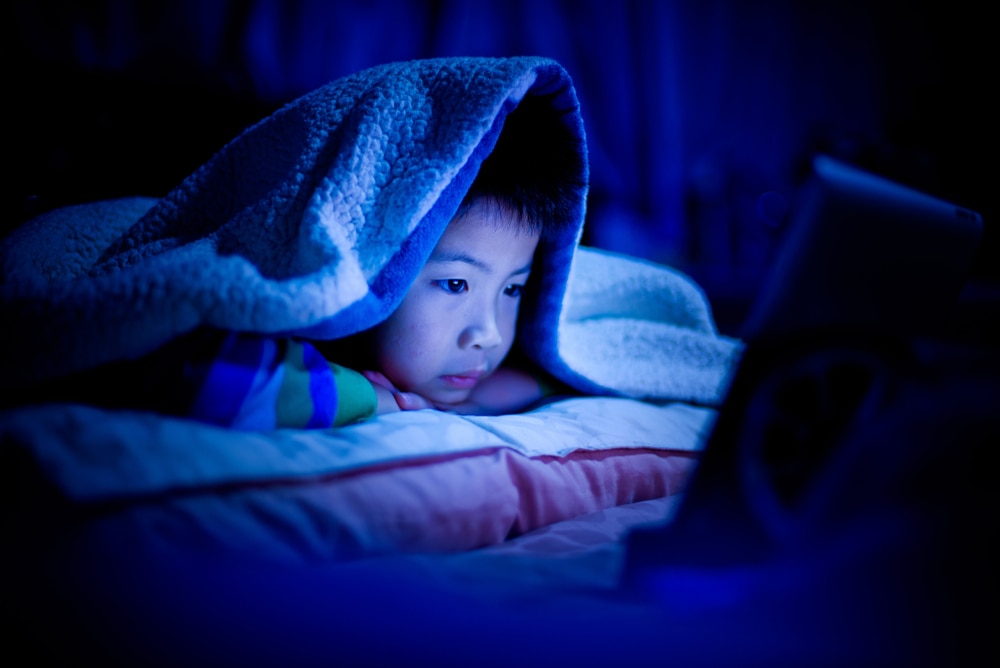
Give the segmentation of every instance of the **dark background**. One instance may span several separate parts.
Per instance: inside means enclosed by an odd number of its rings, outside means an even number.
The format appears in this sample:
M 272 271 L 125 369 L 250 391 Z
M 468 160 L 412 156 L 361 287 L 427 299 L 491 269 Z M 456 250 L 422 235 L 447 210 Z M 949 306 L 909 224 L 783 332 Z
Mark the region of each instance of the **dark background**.
M 736 328 L 761 280 L 782 229 L 763 222 L 756 206 L 764 191 L 792 195 L 811 155 L 820 150 L 984 214 L 987 236 L 972 278 L 992 287 L 1000 277 L 992 195 L 995 73 L 992 24 L 974 3 L 794 2 L 790 0 L 734 1 L 383 0 L 335 2 L 277 0 L 181 2 L 11 0 L 2 9 L 6 61 L 7 183 L 12 192 L 5 230 L 53 206 L 130 195 L 162 196 L 247 126 L 300 95 L 340 76 L 386 61 L 454 55 L 544 55 L 560 61 L 575 78 L 589 141 L 592 181 L 585 242 L 666 263 L 689 273 L 706 289 L 723 332 Z
M 296 97 L 340 76 L 383 62 L 450 55 L 544 55 L 562 62 L 575 81 L 587 130 L 592 176 L 585 242 L 674 265 L 703 285 L 723 332 L 735 332 L 764 275 L 782 230 L 758 216 L 757 202 L 766 191 L 791 197 L 815 151 L 826 152 L 979 212 L 986 221 L 986 235 L 965 300 L 985 305 L 973 319 L 995 317 L 1000 299 L 1000 258 L 995 195 L 996 34 L 988 6 L 969 2 L 914 3 L 837 1 L 505 0 L 237 1 L 10 0 L 0 10 L 5 77 L 6 230 L 54 206 L 131 195 L 162 196 L 249 125 Z M 833 391 L 832 374 L 810 373 L 829 351 L 820 345 L 782 363 L 754 362 L 759 373 L 799 408 L 784 406 L 751 384 L 722 414 L 730 428 L 708 448 L 717 477 L 698 478 L 684 527 L 713 527 L 696 535 L 638 536 L 628 549 L 631 573 L 660 575 L 660 601 L 678 618 L 653 645 L 707 665 L 740 665 L 747 647 L 792 660 L 777 665 L 835 665 L 827 651 L 879 642 L 909 657 L 937 633 L 945 654 L 893 665 L 992 665 L 995 661 L 960 662 L 959 655 L 992 652 L 996 595 L 995 456 L 998 329 L 993 328 L 989 355 L 971 351 L 957 367 L 896 379 L 888 360 L 875 357 L 875 379 L 896 392 L 852 441 L 838 438 L 833 419 L 804 421 L 805 435 L 834 453 L 816 529 L 773 569 L 754 569 L 741 562 L 741 514 L 749 506 L 726 475 L 737 475 L 735 453 L 766 443 L 764 427 L 810 407 L 801 387 Z M 224 631 L 257 614 L 281 629 L 300 629 L 313 646 L 298 647 L 298 656 L 330 648 L 329 608 L 337 608 L 360 639 L 347 653 L 383 646 L 384 619 L 408 592 L 373 597 L 372 582 L 358 581 L 353 605 L 345 605 L 308 572 L 250 577 L 225 567 L 182 576 L 187 588 L 168 592 L 170 578 L 136 579 L 124 600 L 145 602 L 120 614 L 134 625 L 164 600 L 201 605 L 185 593 L 204 583 L 202 598 Z M 466 648 L 481 640 L 513 664 L 541 647 L 563 649 L 567 623 L 542 628 L 536 647 L 526 647 L 523 620 L 491 620 L 462 609 L 453 621 L 468 631 Z M 460 639 L 422 597 L 406 623 L 412 637 Z M 628 660 L 654 640 L 631 625 L 600 630 Z M 664 567 L 671 544 L 702 563 L 728 559 L 735 568 L 697 571 Z M 107 566 L 91 559 L 91 570 L 66 570 L 86 581 L 104 608 L 119 602 L 98 577 Z M 79 647 L 45 625 L 41 636 L 75 655 Z M 239 650 L 245 638 L 208 631 L 221 648 Z M 845 618 L 870 627 L 867 636 L 850 638 L 843 632 Z M 174 635 L 156 627 L 153 640 L 179 655 Z M 48 618 L 50 607 L 28 581 L 29 600 Z M 117 645 L 129 627 L 111 624 L 104 638 Z M 279 619 L 278 600 L 296 602 L 292 617 Z M 850 347 L 832 350 L 830 368 L 850 353 Z M 81 604 L 92 627 L 100 625 L 100 614 Z M 899 618 L 925 620 L 916 633 Z M 701 612 L 693 624 L 686 602 Z

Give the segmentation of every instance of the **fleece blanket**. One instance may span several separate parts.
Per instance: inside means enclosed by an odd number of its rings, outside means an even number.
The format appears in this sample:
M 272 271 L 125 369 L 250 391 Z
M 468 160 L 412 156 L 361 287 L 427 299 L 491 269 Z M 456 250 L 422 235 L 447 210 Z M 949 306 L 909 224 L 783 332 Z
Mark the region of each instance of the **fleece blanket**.
M 565 131 L 567 150 L 580 152 L 579 173 L 566 175 L 566 224 L 541 239 L 535 271 L 541 276 L 536 293 L 523 304 L 517 340 L 527 355 L 558 378 L 584 392 L 718 404 L 740 350 L 740 343 L 717 334 L 705 296 L 689 278 L 668 268 L 580 247 L 587 188 L 586 140 L 577 96 L 568 73 L 557 63 L 540 57 L 456 58 L 390 63 L 333 82 L 292 102 L 242 133 L 162 199 L 139 198 L 87 204 L 53 211 L 21 226 L 0 244 L 4 338 L 0 389 L 10 391 L 109 362 L 140 357 L 200 325 L 329 341 L 364 330 L 391 314 L 426 260 L 503 129 L 508 115 L 529 95 L 552 107 Z

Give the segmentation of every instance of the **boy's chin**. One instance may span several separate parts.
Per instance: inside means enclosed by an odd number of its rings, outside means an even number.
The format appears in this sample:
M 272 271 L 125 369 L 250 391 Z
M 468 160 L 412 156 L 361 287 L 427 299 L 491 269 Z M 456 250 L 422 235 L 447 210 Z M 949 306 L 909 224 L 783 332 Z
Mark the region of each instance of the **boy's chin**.
M 471 390 L 447 390 L 445 391 L 430 391 L 422 393 L 418 392 L 422 397 L 438 408 L 444 410 L 452 410 L 457 408 L 462 404 L 468 401 L 471 394 Z

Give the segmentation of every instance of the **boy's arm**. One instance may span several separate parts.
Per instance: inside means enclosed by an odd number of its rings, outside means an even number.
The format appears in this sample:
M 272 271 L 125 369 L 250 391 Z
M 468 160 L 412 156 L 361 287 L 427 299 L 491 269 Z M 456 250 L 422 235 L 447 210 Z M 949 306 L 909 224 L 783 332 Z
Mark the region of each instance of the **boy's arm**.
M 201 421 L 239 429 L 304 428 L 327 428 L 363 420 L 374 414 L 376 403 L 375 391 L 363 377 L 331 364 L 310 344 L 292 339 L 237 332 L 221 332 L 221 341 L 212 356 L 189 362 L 186 367 L 191 402 L 185 416 Z
M 312 344 L 283 337 L 270 337 L 256 334 L 204 328 L 184 334 L 140 359 L 111 363 L 41 385 L 10 402 L 16 404 L 59 401 L 89 404 L 106 408 L 151 411 L 230 428 L 264 430 L 283 427 L 302 428 L 328 428 L 355 423 L 385 412 L 432 407 L 415 395 L 395 393 L 368 380 L 363 374 L 329 362 Z
M 429 408 L 435 408 L 432 404 L 418 395 L 397 390 L 387 378 L 379 372 L 369 371 L 360 372 L 330 363 L 335 375 L 339 400 L 335 426 L 351 423 L 386 413 Z
M 202 421 L 241 429 L 296 428 L 327 428 L 356 423 L 384 413 L 433 408 L 464 414 L 493 415 L 523 411 L 538 401 L 557 392 L 556 386 L 539 373 L 534 374 L 513 366 L 502 367 L 478 384 L 464 403 L 437 407 L 415 393 L 399 392 L 381 373 L 369 371 L 360 372 L 329 362 L 312 344 L 287 338 L 273 338 L 249 333 L 223 332 L 221 343 L 214 354 L 186 366 L 187 383 L 194 397 L 186 416 Z
M 380 414 L 433 407 L 417 395 L 397 391 L 380 383 L 367 372 L 362 373 L 328 361 L 312 344 L 289 339 L 272 339 L 242 334 L 243 345 L 256 346 L 277 346 L 283 356 L 273 372 L 264 368 L 264 381 L 251 388 L 243 405 L 253 408 L 258 403 L 270 404 L 268 384 L 279 388 L 273 402 L 276 427 L 308 428 L 338 427 L 363 421 Z M 230 425 L 237 428 L 253 428 L 253 420 L 246 420 L 242 414 L 237 414 Z
M 379 404 L 376 388 L 359 373 L 327 361 L 312 344 L 291 339 L 238 332 L 207 330 L 185 337 L 142 360 L 131 374 L 140 380 L 144 390 L 134 397 L 135 406 L 237 429 L 324 428 L 349 424 L 370 418 L 378 412 Z
M 560 387 L 552 380 L 540 373 L 532 373 L 522 368 L 511 366 L 502 366 L 475 387 L 466 401 L 453 406 L 441 406 L 440 408 L 461 414 L 484 415 L 494 415 L 523 412 L 542 399 L 559 393 Z

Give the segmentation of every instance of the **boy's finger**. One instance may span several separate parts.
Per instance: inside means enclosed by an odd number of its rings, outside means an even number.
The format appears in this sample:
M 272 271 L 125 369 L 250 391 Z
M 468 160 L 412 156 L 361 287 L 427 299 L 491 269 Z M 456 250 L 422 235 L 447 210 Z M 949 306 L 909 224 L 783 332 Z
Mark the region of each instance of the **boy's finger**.
M 368 370 L 361 371 L 361 373 L 365 378 L 374 384 L 376 384 L 386 388 L 395 393 L 397 390 L 393 384 L 381 372 Z
M 401 410 L 419 410 L 433 407 L 427 400 L 417 394 L 405 392 L 396 392 L 394 394 L 397 404 Z

